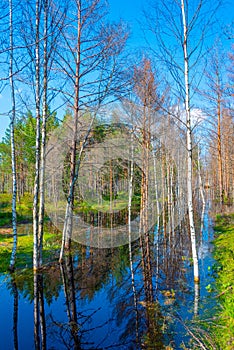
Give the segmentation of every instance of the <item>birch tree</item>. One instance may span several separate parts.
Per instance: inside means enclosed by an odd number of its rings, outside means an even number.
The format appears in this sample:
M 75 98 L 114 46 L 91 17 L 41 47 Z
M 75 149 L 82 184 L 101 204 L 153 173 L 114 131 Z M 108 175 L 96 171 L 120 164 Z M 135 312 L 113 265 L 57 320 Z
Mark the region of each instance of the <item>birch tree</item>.
M 9 70 L 11 93 L 11 102 L 12 108 L 10 120 L 10 129 L 11 151 L 11 156 L 12 178 L 12 216 L 13 238 L 13 245 L 11 257 L 10 262 L 10 270 L 14 270 L 15 262 L 16 258 L 17 244 L 17 215 L 16 211 L 17 191 L 17 182 L 16 167 L 15 144 L 14 130 L 15 126 L 16 112 L 15 89 L 14 76 L 14 43 L 13 20 L 13 5 L 12 0 L 9 0 L 9 14 L 10 48 L 10 55 Z
M 152 7 L 148 20 L 148 28 L 157 40 L 151 42 L 151 48 L 156 57 L 162 60 L 167 71 L 166 73 L 171 83 L 176 100 L 181 101 L 184 105 L 186 119 L 185 121 L 180 117 L 181 126 L 185 128 L 186 132 L 187 168 L 187 202 L 189 217 L 189 222 L 191 241 L 194 270 L 194 281 L 199 282 L 199 274 L 194 221 L 193 198 L 193 137 L 194 129 L 191 120 L 191 112 L 196 94 L 195 93 L 202 79 L 202 74 L 204 69 L 203 60 L 206 51 L 204 45 L 206 36 L 212 27 L 213 23 L 214 14 L 218 6 L 219 1 L 211 3 L 204 0 L 198 0 L 191 3 L 183 0 L 179 1 L 167 1 L 161 0 L 159 4 L 154 3 Z M 178 121 L 178 116 L 173 115 Z
M 35 270 L 39 268 L 38 235 L 38 220 L 39 188 L 40 163 L 40 147 L 41 129 L 40 125 L 41 121 L 40 112 L 40 50 L 39 44 L 40 36 L 39 28 L 40 24 L 40 1 L 38 0 L 36 1 L 35 22 L 35 28 L 36 32 L 35 43 L 35 92 L 36 90 L 35 96 L 36 118 L 36 134 L 35 157 L 35 178 L 34 183 L 33 206 L 33 235 L 34 239 L 33 244 L 33 266 Z
M 183 43 L 184 65 L 184 73 L 185 95 L 186 124 L 187 128 L 186 130 L 187 134 L 187 191 L 189 220 L 191 240 L 194 271 L 194 281 L 199 282 L 198 256 L 197 254 L 196 239 L 194 220 L 193 198 L 192 175 L 193 166 L 192 163 L 192 152 L 193 148 L 192 141 L 191 111 L 190 80 L 189 74 L 190 70 L 188 48 L 188 36 L 190 24 L 186 22 L 188 14 L 186 11 L 184 0 L 181 0 L 181 9 L 183 24 Z
M 44 28 L 43 39 L 44 43 L 43 44 L 43 99 L 42 118 L 41 135 L 42 133 L 41 141 L 40 164 L 40 179 L 39 177 L 40 193 L 39 211 L 38 234 L 39 240 L 38 244 L 39 250 L 39 264 L 42 265 L 42 256 L 43 236 L 44 222 L 45 190 L 45 172 L 46 150 L 46 144 L 47 122 L 47 118 L 48 110 L 47 99 L 48 77 L 48 42 L 47 38 L 48 34 L 48 0 L 44 0 Z
M 63 25 L 66 6 L 66 2 L 62 4 L 57 3 L 52 0 L 37 0 L 35 3 L 35 9 L 27 0 L 22 9 L 22 15 L 27 25 L 21 28 L 21 36 L 24 47 L 25 57 L 23 61 L 25 68 L 22 72 L 20 78 L 20 83 L 25 85 L 23 90 L 30 94 L 33 98 L 27 99 L 22 94 L 21 98 L 27 109 L 31 107 L 34 112 L 36 122 L 35 129 L 35 158 L 33 208 L 33 233 L 34 237 L 33 256 L 33 263 L 35 271 L 42 263 L 42 248 L 44 223 L 44 203 L 45 199 L 44 192 L 45 154 L 47 135 L 47 127 L 48 121 L 51 115 L 49 105 L 55 97 L 55 92 L 48 94 L 49 87 L 49 83 L 52 79 L 53 65 L 56 48 Z

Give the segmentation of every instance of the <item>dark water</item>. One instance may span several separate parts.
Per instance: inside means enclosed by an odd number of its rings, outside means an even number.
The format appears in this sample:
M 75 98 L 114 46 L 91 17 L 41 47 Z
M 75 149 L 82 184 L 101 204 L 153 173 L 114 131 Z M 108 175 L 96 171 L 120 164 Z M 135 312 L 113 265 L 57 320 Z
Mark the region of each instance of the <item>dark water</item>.
M 74 256 L 66 258 L 62 266 L 55 262 L 45 266 L 41 274 L 33 276 L 33 272 L 27 269 L 17 272 L 15 279 L 8 275 L 0 275 L 0 349 L 6 350 L 17 349 L 27 350 L 36 348 L 59 349 L 163 349 L 167 347 L 173 349 L 181 349 L 182 344 L 189 344 L 190 338 L 186 328 L 194 318 L 198 318 L 214 307 L 214 295 L 210 292 L 208 286 L 213 282 L 209 267 L 213 265 L 211 240 L 213 239 L 212 222 L 206 209 L 203 232 L 199 242 L 199 255 L 201 282 L 198 291 L 194 292 L 193 273 L 190 257 L 190 246 L 188 234 L 185 229 L 179 230 L 167 240 L 161 235 L 152 234 L 151 240 L 154 242 L 151 247 L 152 257 L 150 267 L 145 267 L 142 263 L 142 255 L 139 241 L 132 243 L 132 271 L 129 261 L 131 257 L 128 245 L 112 249 L 91 249 L 87 247 L 77 246 L 77 251 Z M 39 307 L 38 311 L 35 306 Z

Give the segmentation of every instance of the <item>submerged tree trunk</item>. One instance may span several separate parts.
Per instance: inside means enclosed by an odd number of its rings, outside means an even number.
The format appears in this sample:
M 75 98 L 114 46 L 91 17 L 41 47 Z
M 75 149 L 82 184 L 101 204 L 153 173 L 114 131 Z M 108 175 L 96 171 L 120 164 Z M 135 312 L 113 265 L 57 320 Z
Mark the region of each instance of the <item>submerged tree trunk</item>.
M 17 245 L 17 214 L 16 210 L 17 192 L 17 182 L 16 167 L 15 144 L 14 130 L 16 114 L 15 93 L 14 83 L 13 70 L 13 55 L 14 51 L 13 44 L 14 46 L 13 37 L 13 17 L 12 0 L 9 0 L 9 17 L 10 39 L 10 65 L 9 69 L 10 77 L 11 93 L 12 113 L 10 119 L 10 129 L 11 151 L 11 157 L 12 179 L 12 216 L 13 238 L 13 245 L 12 252 L 10 260 L 10 270 L 14 270 L 16 257 Z
M 187 145 L 187 195 L 188 205 L 189 221 L 191 241 L 194 272 L 194 281 L 199 283 L 199 275 L 198 260 L 196 242 L 194 219 L 193 199 L 192 192 L 192 149 L 193 151 L 192 142 L 192 133 L 190 103 L 190 92 L 189 69 L 189 58 L 187 50 L 188 41 L 187 43 L 188 35 L 188 31 L 189 29 L 187 25 L 186 18 L 184 0 L 181 0 L 181 8 L 183 24 L 183 39 L 184 67 L 185 92 L 186 123 Z

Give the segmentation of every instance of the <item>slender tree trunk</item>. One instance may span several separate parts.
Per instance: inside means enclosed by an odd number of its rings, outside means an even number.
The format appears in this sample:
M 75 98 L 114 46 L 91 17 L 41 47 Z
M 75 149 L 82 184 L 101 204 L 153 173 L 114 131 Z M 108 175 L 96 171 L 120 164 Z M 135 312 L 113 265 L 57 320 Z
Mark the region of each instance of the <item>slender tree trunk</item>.
M 71 245 L 72 227 L 72 222 L 74 199 L 74 193 L 76 178 L 76 169 L 77 147 L 78 126 L 79 112 L 79 105 L 80 83 L 80 62 L 81 40 L 81 3 L 79 0 L 77 6 L 78 6 L 77 33 L 76 61 L 76 74 L 75 83 L 74 114 L 74 121 L 73 140 L 71 153 L 70 170 L 70 178 L 69 193 L 67 202 L 65 218 L 63 230 L 62 244 L 60 254 L 60 262 L 62 261 L 63 253 L 65 248 L 69 250 Z
M 33 235 L 34 239 L 33 248 L 33 266 L 34 270 L 37 270 L 39 266 L 39 254 L 38 250 L 39 246 L 38 227 L 39 229 L 38 221 L 39 211 L 38 207 L 39 201 L 39 184 L 40 162 L 40 104 L 40 63 L 39 40 L 39 27 L 40 23 L 39 4 L 39 0 L 37 0 L 36 3 L 36 46 L 35 50 L 36 54 L 36 77 L 35 81 L 36 87 L 36 135 L 35 168 L 34 193 L 33 204 Z
M 219 193 L 220 205 L 222 206 L 224 202 L 224 198 L 223 180 L 223 168 L 222 153 L 222 149 L 221 130 L 221 100 L 220 85 L 218 81 L 218 90 L 217 109 L 218 124 L 217 127 L 217 140 L 218 160 L 219 188 Z
M 91 131 L 94 120 L 95 120 L 96 114 L 94 114 L 92 118 L 90 123 L 89 128 L 83 141 L 80 149 L 76 166 L 74 177 L 71 185 L 69 191 L 68 201 L 66 207 L 65 219 L 64 224 L 63 230 L 62 241 L 60 252 L 59 262 L 61 263 L 63 261 L 63 257 L 65 248 L 69 250 L 71 246 L 67 246 L 66 243 L 69 238 L 68 236 L 67 238 L 67 233 L 68 231 L 70 236 L 72 232 L 72 226 L 68 226 L 73 224 L 72 223 L 72 214 L 73 216 L 71 201 L 72 195 L 74 191 L 75 184 L 78 178 L 81 159 L 86 143 Z M 70 238 L 70 244 L 71 242 L 71 236 Z
M 181 5 L 183 25 L 183 38 L 184 66 L 185 92 L 185 101 L 186 115 L 187 137 L 187 187 L 189 220 L 191 240 L 192 249 L 192 253 L 194 272 L 194 281 L 199 283 L 199 275 L 198 260 L 196 242 L 194 219 L 193 199 L 192 192 L 192 132 L 191 122 L 190 103 L 190 92 L 189 69 L 189 58 L 187 50 L 188 41 L 187 43 L 188 29 L 186 19 L 184 0 L 181 0 Z
M 13 245 L 11 257 L 10 262 L 10 270 L 14 270 L 16 257 L 17 245 L 17 214 L 16 210 L 17 192 L 17 182 L 16 167 L 15 144 L 14 130 L 16 113 L 15 94 L 14 84 L 13 69 L 13 57 L 14 51 L 13 44 L 14 46 L 13 35 L 13 11 L 12 0 L 9 0 L 9 16 L 10 38 L 10 65 L 9 69 L 10 77 L 11 93 L 12 113 L 10 119 L 10 129 L 11 151 L 11 156 L 12 178 L 12 216 L 13 238 Z
M 155 270 L 156 274 L 155 281 L 155 292 L 157 296 L 158 287 L 159 273 L 159 240 L 160 220 L 160 208 L 158 194 L 158 180 L 161 180 L 157 177 L 156 158 L 156 150 L 154 145 L 152 145 L 153 151 L 153 159 L 154 175 L 155 195 L 156 204 L 157 212 L 157 222 L 156 227 L 157 227 L 154 233 L 155 234 L 154 243 L 155 241 L 156 261 L 156 266 Z
M 133 134 L 131 134 L 131 140 L 130 161 L 130 173 L 128 187 L 129 187 L 128 192 L 129 192 L 128 199 L 128 222 L 129 250 L 129 258 L 130 264 L 131 278 L 133 295 L 135 312 L 136 312 L 136 342 L 138 345 L 139 341 L 139 329 L 138 331 L 139 325 L 139 318 L 137 304 L 137 298 L 135 284 L 135 278 L 133 265 L 132 248 L 132 244 L 131 246 L 132 240 L 131 235 L 132 231 L 131 226 L 131 212 L 132 206 L 133 186 L 134 166 L 134 153 L 133 138 Z
M 201 224 L 201 230 L 200 228 L 201 238 L 202 236 L 204 224 L 205 205 L 206 203 L 205 201 L 204 188 L 201 173 L 200 155 L 200 151 L 198 147 L 198 173 L 199 189 L 200 195 L 202 202 L 202 207 Z
M 154 147 L 154 145 L 152 145 L 153 149 L 153 159 L 154 175 L 154 179 L 155 193 L 155 197 L 157 212 L 157 229 L 155 233 L 156 233 L 157 238 L 156 238 L 158 242 L 159 227 L 160 223 L 160 208 L 158 194 L 158 179 L 157 175 L 156 160 L 156 151 Z
M 203 207 L 205 204 L 205 200 L 204 189 L 201 173 L 201 169 L 200 154 L 200 150 L 198 147 L 198 170 L 199 184 L 199 188 L 200 194 L 202 201 Z
M 47 68 L 48 64 L 47 49 L 47 41 L 48 29 L 47 31 L 48 23 L 48 0 L 44 0 L 44 55 L 43 60 L 44 58 L 43 76 L 44 74 L 43 81 L 43 111 L 42 120 L 41 143 L 41 147 L 40 174 L 39 189 L 40 193 L 39 214 L 39 233 L 38 231 L 39 237 L 38 243 L 39 249 L 39 264 L 42 265 L 42 256 L 43 240 L 44 218 L 44 210 L 45 192 L 44 194 L 45 188 L 45 165 L 46 157 L 45 159 L 46 145 L 46 133 L 47 111 Z
M 141 186 L 141 222 L 142 220 L 141 227 L 142 231 L 141 234 L 142 258 L 142 262 L 146 296 L 148 302 L 152 302 L 153 300 L 152 276 L 150 243 L 149 228 L 148 218 L 149 194 L 149 183 L 148 185 L 149 177 L 149 158 L 150 136 L 150 112 L 145 103 L 143 112 L 142 143 L 142 169 L 143 167 Z

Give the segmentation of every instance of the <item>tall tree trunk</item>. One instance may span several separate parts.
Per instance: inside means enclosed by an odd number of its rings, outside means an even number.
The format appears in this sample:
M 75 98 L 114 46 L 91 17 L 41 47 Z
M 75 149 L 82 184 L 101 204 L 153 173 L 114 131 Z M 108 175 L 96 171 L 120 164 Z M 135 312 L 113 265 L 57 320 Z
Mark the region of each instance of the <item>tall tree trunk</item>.
M 136 342 L 138 345 L 139 341 L 139 314 L 137 304 L 137 297 L 135 283 L 135 278 L 133 265 L 132 246 L 132 238 L 131 233 L 132 235 L 131 220 L 132 201 L 133 191 L 133 187 L 134 165 L 134 154 L 133 137 L 133 133 L 131 133 L 130 158 L 130 171 L 128 183 L 128 231 L 129 243 L 128 241 L 129 247 L 129 258 L 131 275 L 132 289 L 133 293 L 134 305 L 136 316 L 136 325 L 135 323 L 136 329 Z
M 79 171 L 81 160 L 82 155 L 88 138 L 90 134 L 93 124 L 94 121 L 96 117 L 96 116 L 95 112 L 90 123 L 89 128 L 82 142 L 78 157 L 74 175 L 72 183 L 69 189 L 69 194 L 67 202 L 66 209 L 64 224 L 63 230 L 62 241 L 60 252 L 59 262 L 61 263 L 63 261 L 63 257 L 65 248 L 69 250 L 71 241 L 72 226 L 68 226 L 73 224 L 72 223 L 72 215 L 73 215 L 71 203 L 70 201 L 72 197 L 72 194 L 74 194 L 74 190 L 75 184 L 78 178 Z M 69 240 L 69 247 L 67 244 L 67 240 Z
M 46 144 L 46 133 L 47 111 L 47 75 L 48 61 L 47 52 L 48 18 L 48 0 L 44 0 L 44 55 L 43 60 L 44 58 L 43 76 L 43 108 L 42 123 L 41 140 L 41 145 L 40 176 L 40 182 L 39 180 L 40 187 L 39 191 L 40 191 L 39 215 L 39 239 L 38 243 L 39 249 L 39 264 L 42 265 L 42 256 L 43 240 L 44 218 L 44 210 L 45 192 L 44 194 L 45 188 L 45 164 L 46 158 L 45 160 Z
M 217 108 L 217 115 L 218 119 L 217 132 L 217 142 L 218 158 L 218 162 L 219 190 L 219 195 L 220 205 L 222 206 L 224 202 L 224 197 L 223 178 L 223 168 L 222 153 L 222 149 L 221 130 L 221 99 L 220 84 L 218 80 L 218 89 Z M 219 81 L 219 77 L 217 77 L 218 79 Z
M 185 90 L 185 98 L 186 118 L 186 122 L 187 130 L 186 128 L 187 140 L 187 192 L 189 220 L 190 232 L 191 237 L 192 253 L 194 272 L 194 281 L 199 283 L 199 275 L 198 260 L 196 242 L 194 219 L 193 199 L 192 192 L 192 132 L 191 122 L 190 103 L 190 92 L 189 69 L 189 58 L 187 50 L 188 29 L 186 19 L 184 0 L 181 0 L 181 9 L 183 24 L 183 42 L 184 64 L 184 68 Z
M 12 178 L 12 216 L 13 238 L 13 245 L 11 257 L 10 262 L 10 270 L 14 270 L 16 257 L 17 245 L 17 215 L 16 211 L 17 191 L 17 182 L 16 167 L 15 144 L 14 130 L 16 113 L 15 95 L 13 69 L 13 59 L 14 49 L 13 44 L 14 46 L 13 35 L 13 15 L 12 0 L 9 0 L 9 17 L 10 39 L 10 65 L 9 69 L 10 77 L 11 93 L 12 113 L 10 119 L 10 129 L 11 151 L 11 156 Z
M 77 9 L 78 13 L 77 20 L 77 36 L 76 59 L 76 72 L 75 85 L 74 112 L 74 122 L 73 139 L 71 152 L 70 169 L 70 175 L 69 194 L 68 196 L 64 223 L 62 239 L 62 244 L 60 252 L 60 263 L 63 257 L 63 253 L 65 248 L 69 250 L 71 245 L 72 227 L 73 208 L 74 202 L 74 193 L 76 178 L 76 169 L 77 147 L 78 126 L 79 110 L 79 105 L 80 83 L 80 63 L 81 41 L 81 3 L 82 2 L 78 1 Z
M 38 249 L 39 245 L 38 244 L 39 240 L 38 233 L 39 233 L 38 226 L 38 221 L 39 211 L 38 207 L 39 201 L 39 184 L 40 162 L 40 132 L 41 134 L 40 125 L 40 67 L 40 63 L 39 40 L 39 27 L 40 23 L 39 4 L 39 0 L 37 0 L 36 3 L 36 45 L 35 49 L 36 55 L 36 77 L 35 81 L 36 87 L 35 85 L 36 91 L 36 140 L 35 163 L 35 174 L 34 187 L 33 210 L 33 236 L 34 240 L 33 247 L 33 266 L 34 270 L 37 270 L 39 266 L 39 254 Z

